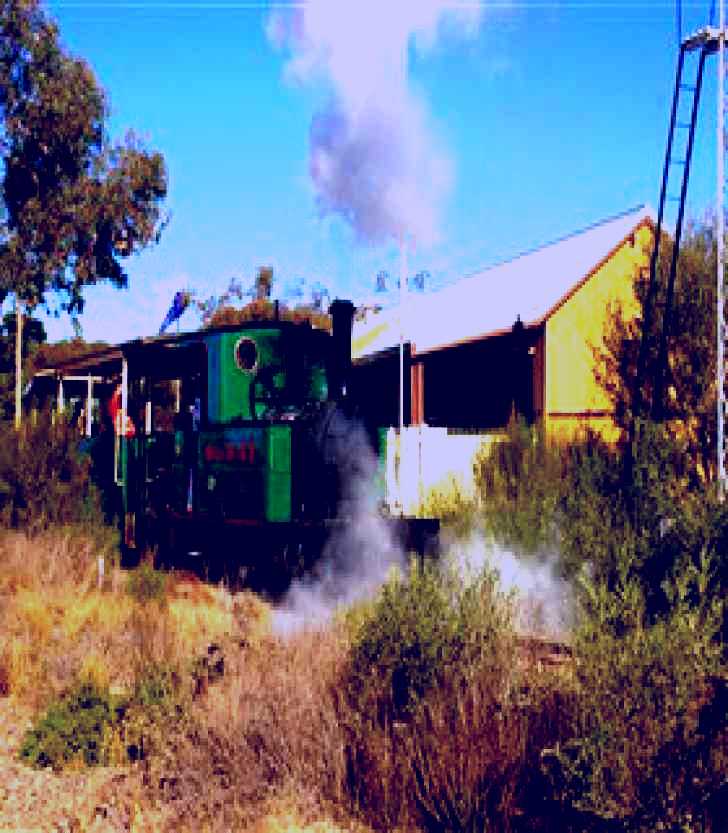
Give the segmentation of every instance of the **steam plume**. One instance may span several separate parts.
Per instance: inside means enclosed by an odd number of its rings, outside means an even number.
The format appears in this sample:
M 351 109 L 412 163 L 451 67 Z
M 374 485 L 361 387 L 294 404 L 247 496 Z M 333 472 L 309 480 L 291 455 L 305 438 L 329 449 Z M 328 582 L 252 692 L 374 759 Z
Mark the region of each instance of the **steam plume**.
M 290 12 L 275 11 L 268 19 L 268 37 L 275 46 L 291 52 L 285 71 L 288 78 L 303 83 L 323 82 L 327 103 L 313 117 L 310 132 L 309 169 L 321 214 L 337 214 L 350 224 L 361 242 L 379 243 L 408 234 L 419 244 L 431 244 L 438 238 L 439 214 L 452 183 L 453 167 L 450 157 L 436 140 L 425 103 L 414 93 L 409 77 L 410 47 L 425 53 L 447 37 L 469 37 L 477 32 L 482 11 L 478 5 L 457 9 L 445 0 L 351 0 L 310 0 L 302 7 Z
M 341 524 L 331 533 L 313 573 L 295 581 L 286 596 L 273 613 L 273 629 L 280 634 L 292 633 L 304 627 L 317 627 L 325 624 L 336 610 L 375 594 L 393 567 L 403 568 L 407 559 L 378 509 L 378 460 L 361 425 L 346 418 L 340 411 L 335 410 L 328 426 L 325 456 L 337 466 L 341 487 L 341 495 L 337 514 Z
M 522 556 L 493 542 L 481 529 L 474 528 L 467 539 L 443 543 L 447 556 L 460 570 L 464 576 L 477 572 L 487 565 L 498 572 L 500 588 L 507 593 L 515 593 L 516 612 L 515 625 L 519 632 L 525 635 L 538 635 L 561 639 L 568 638 L 575 623 L 575 607 L 572 584 L 560 577 L 558 571 L 558 557 L 554 554 L 544 553 L 539 556 Z

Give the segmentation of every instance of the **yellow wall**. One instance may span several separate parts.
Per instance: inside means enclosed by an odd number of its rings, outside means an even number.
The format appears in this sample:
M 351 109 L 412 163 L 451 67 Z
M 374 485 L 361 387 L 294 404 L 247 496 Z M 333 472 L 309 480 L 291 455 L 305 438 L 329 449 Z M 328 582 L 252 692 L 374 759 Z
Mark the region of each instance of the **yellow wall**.
M 611 415 L 611 404 L 595 378 L 596 362 L 592 348 L 603 346 L 603 336 L 610 323 L 610 303 L 619 302 L 626 314 L 637 314 L 637 305 L 634 293 L 634 281 L 639 269 L 648 266 L 653 234 L 646 223 L 636 230 L 633 243 L 628 239 L 614 253 L 545 323 L 545 371 L 544 392 L 545 428 L 551 436 L 571 437 L 581 428 L 590 427 L 610 442 L 618 437 Z

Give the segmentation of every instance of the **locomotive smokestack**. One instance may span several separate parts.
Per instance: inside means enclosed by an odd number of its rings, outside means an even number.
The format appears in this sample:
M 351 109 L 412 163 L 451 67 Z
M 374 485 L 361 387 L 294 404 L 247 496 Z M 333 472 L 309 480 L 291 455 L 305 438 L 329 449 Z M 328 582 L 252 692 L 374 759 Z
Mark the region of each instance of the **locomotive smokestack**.
M 332 335 L 333 339 L 331 367 L 331 390 L 330 397 L 336 401 L 340 401 L 344 399 L 349 381 L 351 366 L 351 343 L 353 319 L 355 308 L 351 301 L 337 299 L 332 302 L 329 309 L 329 313 L 332 318 Z

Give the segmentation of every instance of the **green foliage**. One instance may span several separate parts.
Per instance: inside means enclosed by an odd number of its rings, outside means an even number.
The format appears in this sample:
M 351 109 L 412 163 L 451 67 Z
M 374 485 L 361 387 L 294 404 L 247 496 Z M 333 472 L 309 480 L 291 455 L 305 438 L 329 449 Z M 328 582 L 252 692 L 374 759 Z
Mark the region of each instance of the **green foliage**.
M 0 328 L 0 419 L 9 420 L 13 418 L 15 404 L 16 356 L 16 337 L 17 317 L 14 312 L 9 312 L 4 315 Z M 25 316 L 23 321 L 22 334 L 23 380 L 27 380 L 32 373 L 38 353 L 46 339 L 45 329 L 41 321 Z
M 350 702 L 356 712 L 366 719 L 381 724 L 393 719 L 404 719 L 415 712 L 426 693 L 457 667 L 464 673 L 484 656 L 494 640 L 501 638 L 508 616 L 507 607 L 497 594 L 495 574 L 484 572 L 467 585 L 452 571 L 426 563 L 420 567 L 413 561 L 407 579 L 394 573 L 383 587 L 376 601 L 357 625 L 345 674 L 345 684 Z
M 667 420 L 663 429 L 672 441 L 682 445 L 692 477 L 704 478 L 714 471 L 716 425 L 715 386 L 716 349 L 715 334 L 715 298 L 716 248 L 713 222 L 689 225 L 683 236 L 677 270 L 668 351 L 669 355 L 665 412 Z M 648 272 L 644 271 L 636 278 L 635 287 L 642 314 L 636 318 L 626 315 L 620 306 L 612 307 L 612 324 L 604 338 L 604 344 L 593 347 L 597 365 L 596 377 L 613 405 L 618 426 L 622 429 L 622 442 L 626 441 L 632 416 L 635 380 L 649 280 Z M 652 404 L 654 382 L 657 371 L 660 333 L 663 325 L 664 298 L 672 251 L 672 241 L 665 237 L 660 249 L 657 295 L 653 304 L 651 329 L 647 341 L 645 376 L 641 381 L 643 407 L 641 417 L 648 413 Z
M 586 562 L 600 574 L 612 569 L 623 547 L 632 541 L 632 530 L 621 491 L 621 462 L 616 452 L 607 446 L 595 435 L 587 434 L 569 443 L 560 443 L 547 437 L 539 427 L 526 426 L 522 421 L 511 421 L 505 440 L 479 453 L 475 463 L 475 476 L 484 527 L 499 541 L 516 551 L 526 554 L 558 551 L 562 573 L 573 577 Z
M 465 582 L 455 570 L 425 562 L 423 567 L 413 561 L 408 576 L 392 574 L 373 603 L 357 606 L 348 622 L 351 645 L 338 690 L 341 696 L 340 719 L 347 734 L 351 798 L 368 823 L 386 831 L 405 826 L 422 815 L 428 783 L 439 789 L 447 779 L 453 790 L 477 791 L 478 775 L 475 770 L 483 758 L 463 772 L 463 781 L 448 777 L 456 755 L 451 744 L 444 758 L 431 759 L 450 731 L 468 724 L 468 709 L 481 707 L 486 699 L 480 682 L 488 681 L 490 694 L 503 691 L 511 671 L 509 660 L 513 653 L 509 603 L 497 593 L 495 574 L 485 571 Z M 475 733 L 484 727 L 478 716 L 473 724 Z M 432 729 L 432 744 L 419 736 Z
M 100 689 L 93 682 L 82 681 L 58 701 L 52 704 L 34 728 L 27 732 L 20 751 L 20 758 L 35 767 L 51 767 L 59 769 L 80 758 L 87 766 L 106 763 L 105 740 L 108 730 L 120 720 L 123 710 L 121 704 L 106 691 Z
M 555 513 L 559 495 L 555 488 L 561 480 L 563 462 L 558 448 L 548 440 L 540 428 L 528 426 L 523 420 L 510 419 L 505 439 L 488 447 L 483 447 L 476 457 L 474 465 L 474 477 L 485 524 L 496 538 L 525 552 L 532 553 L 548 547 L 556 541 Z
M 154 664 L 146 667 L 136 680 L 133 698 L 133 702 L 144 707 L 163 705 L 169 702 L 177 692 L 180 686 L 179 676 L 175 669 L 169 666 Z
M 159 604 L 164 604 L 166 600 L 167 576 L 163 571 L 157 570 L 149 563 L 145 562 L 129 573 L 127 581 L 127 592 L 139 603 L 157 602 Z
M 79 451 L 79 433 L 62 420 L 52 421 L 48 415 L 41 415 L 35 425 L 28 421 L 16 432 L 9 423 L 0 423 L 0 519 L 2 523 L 36 530 L 55 524 L 82 524 L 100 528 L 103 524 L 99 493 L 90 478 L 91 460 Z
M 38 348 L 34 363 L 35 368 L 53 367 L 65 361 L 72 359 L 77 359 L 102 350 L 110 346 L 105 342 L 88 342 L 79 337 L 75 337 L 51 343 L 44 343 Z
M 137 677 L 132 696 L 125 707 L 123 724 L 119 726 L 119 733 L 126 756 L 131 761 L 144 760 L 163 749 L 170 731 L 179 729 L 179 722 L 185 714 L 189 691 L 183 686 L 183 679 L 177 668 L 170 665 L 151 663 L 143 668 Z
M 562 573 L 573 578 L 587 565 L 592 575 L 614 586 L 621 570 L 628 569 L 629 575 L 639 579 L 652 607 L 662 593 L 661 584 L 687 552 L 694 561 L 718 534 L 709 518 L 717 515 L 715 502 L 696 489 L 687 475 L 684 444 L 672 437 L 666 426 L 640 422 L 636 438 L 631 483 L 624 481 L 624 462 L 619 450 L 606 445 L 599 437 L 588 433 L 566 443 L 547 439 L 539 429 L 511 422 L 506 440 L 479 455 L 474 466 L 484 524 L 496 539 L 523 553 L 558 552 Z
M 454 477 L 450 477 L 443 485 L 433 488 L 422 501 L 417 513 L 419 517 L 430 518 L 439 518 L 442 528 L 457 538 L 465 537 L 472 529 L 477 515 L 478 509 L 475 499 L 462 488 L 461 483 Z
M 61 44 L 57 27 L 42 9 L 39 0 L 0 0 L 0 125 L 2 161 L 2 225 L 0 229 L 0 298 L 11 292 L 30 307 L 48 303 L 48 293 L 57 295 L 61 307 L 74 315 L 83 309 L 83 286 L 105 280 L 124 287 L 128 279 L 119 259 L 131 256 L 158 237 L 163 225 L 159 208 L 168 188 L 162 155 L 146 152 L 132 135 L 123 144 L 111 145 L 104 130 L 109 108 L 104 94 L 87 63 L 70 55 Z
M 621 829 L 633 831 L 709 829 L 710 804 L 728 775 L 728 690 L 721 676 L 721 646 L 717 637 L 722 617 L 722 603 L 713 596 L 696 605 L 691 598 L 692 586 L 706 587 L 710 579 L 711 561 L 707 556 L 698 568 L 691 564 L 672 576 L 665 589 L 672 596 L 668 615 L 651 621 L 641 587 L 635 579 L 624 576 L 615 588 L 582 578 L 589 607 L 575 638 L 577 690 L 575 732 L 544 755 L 544 764 L 560 802 L 583 815 L 583 829 L 596 829 L 607 820 L 618 821 Z
M 163 743 L 166 727 L 178 721 L 184 712 L 184 693 L 179 673 L 172 667 L 153 664 L 144 668 L 138 676 L 131 697 L 115 697 L 91 681 L 83 680 L 50 706 L 34 727 L 26 733 L 20 752 L 21 759 L 35 767 L 51 767 L 59 769 L 81 760 L 88 766 L 139 760 L 144 758 Z M 119 758 L 119 744 L 122 751 Z

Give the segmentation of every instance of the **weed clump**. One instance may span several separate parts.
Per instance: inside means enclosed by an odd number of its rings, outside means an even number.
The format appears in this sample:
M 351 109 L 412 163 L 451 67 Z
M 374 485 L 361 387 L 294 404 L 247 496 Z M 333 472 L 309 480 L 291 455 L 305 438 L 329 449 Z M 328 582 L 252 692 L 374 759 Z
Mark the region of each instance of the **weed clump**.
M 20 752 L 20 759 L 37 768 L 51 767 L 57 770 L 81 762 L 87 766 L 125 763 L 141 759 L 160 746 L 166 727 L 179 720 L 185 710 L 185 694 L 181 674 L 173 667 L 153 665 L 146 668 L 138 677 L 131 695 L 114 695 L 91 679 L 80 680 L 62 697 L 51 703 L 36 725 L 26 733 Z
M 131 597 L 141 604 L 152 602 L 162 604 L 166 603 L 167 587 L 167 576 L 163 571 L 157 570 L 151 564 L 144 562 L 137 568 L 129 573 L 127 581 L 127 591 Z
M 36 768 L 51 767 L 58 769 L 80 760 L 88 766 L 106 763 L 105 739 L 109 730 L 120 720 L 123 714 L 123 705 L 108 693 L 89 681 L 81 681 L 59 700 L 51 704 L 36 726 L 26 733 L 20 752 L 20 758 Z
M 721 605 L 712 599 L 697 608 L 688 600 L 686 576 L 673 576 L 674 600 L 670 614 L 654 622 L 647 617 L 644 595 L 635 579 L 625 579 L 612 590 L 603 583 L 587 587 L 591 609 L 578 628 L 575 649 L 579 660 L 574 671 L 578 690 L 572 731 L 564 735 L 559 746 L 544 752 L 544 763 L 554 794 L 572 815 L 578 815 L 585 829 L 597 828 L 608 822 L 630 831 L 714 829 L 711 824 L 719 820 L 712 809 L 728 782 L 728 686 L 721 672 L 721 644 L 716 638 L 722 621 Z

